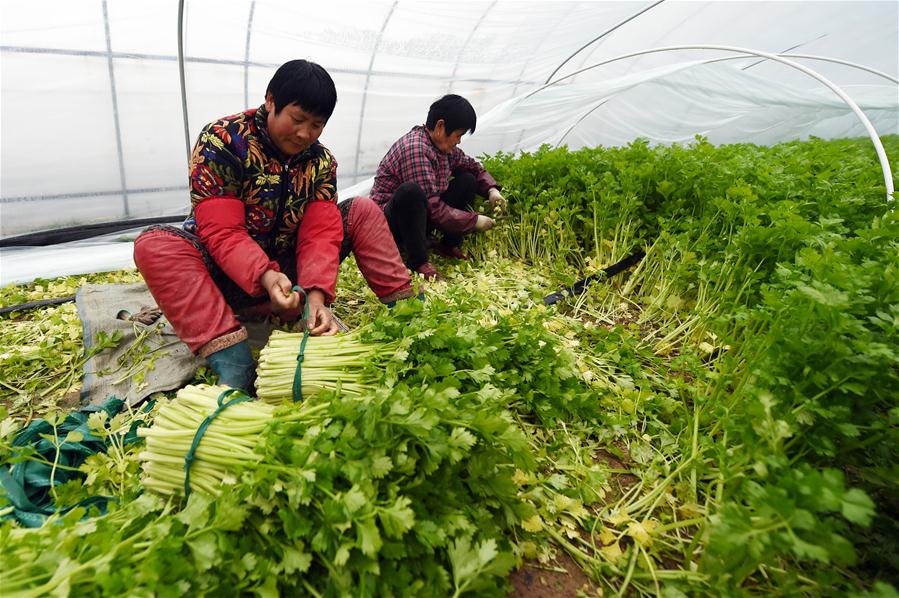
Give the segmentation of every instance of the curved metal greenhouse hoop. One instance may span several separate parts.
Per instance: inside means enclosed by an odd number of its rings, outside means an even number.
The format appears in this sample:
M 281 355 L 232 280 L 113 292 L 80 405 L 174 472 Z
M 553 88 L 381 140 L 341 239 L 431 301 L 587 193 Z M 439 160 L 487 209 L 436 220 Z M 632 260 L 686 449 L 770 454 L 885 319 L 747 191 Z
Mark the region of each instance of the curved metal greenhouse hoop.
M 865 65 L 844 60 L 817 55 L 805 54 L 783 53 L 778 53 L 777 56 L 790 59 L 796 58 L 822 61 L 846 66 L 870 73 L 885 79 L 893 83 L 899 84 L 899 78 L 896 78 L 884 72 Z M 744 56 L 733 56 L 729 57 L 722 57 L 713 59 L 709 59 L 706 63 L 734 60 L 745 58 Z
M 610 96 L 609 98 L 605 98 L 592 108 L 584 114 L 573 124 L 569 127 L 556 144 L 555 147 L 559 147 L 567 136 L 583 121 L 590 115 L 595 111 L 602 106 L 612 98 Z
M 253 22 L 256 4 L 256 0 L 251 0 L 246 27 L 247 29 L 244 57 L 243 73 L 244 85 L 244 106 L 249 107 L 249 83 L 248 78 L 250 53 L 252 32 L 253 30 Z
M 632 20 L 661 4 L 665 0 L 657 0 L 657 1 L 624 19 L 583 45 L 561 62 L 546 79 L 545 83 L 549 83 L 562 67 L 566 64 L 578 54 Z
M 541 47 L 546 40 L 555 38 L 556 32 L 563 22 L 568 18 L 568 14 L 562 12 L 562 16 L 558 18 L 549 30 L 548 34 L 540 39 L 533 47 L 526 61 L 522 65 L 517 77 L 510 98 L 515 98 L 523 76 L 532 63 L 535 57 L 539 55 Z M 519 133 L 518 139 L 515 144 L 516 151 L 522 140 L 524 132 L 523 128 Z M 501 138 L 500 147 L 505 146 L 505 132 Z
M 185 73 L 184 46 L 184 4 L 185 0 L 179 0 L 178 7 L 177 52 L 181 98 L 185 143 L 188 163 L 190 162 L 191 154 L 191 148 L 189 124 L 187 103 Z
M 778 53 L 778 56 L 785 58 L 796 58 L 816 60 L 847 66 L 873 74 L 894 83 L 899 84 L 899 78 L 895 78 L 886 73 L 864 65 L 848 61 L 818 55 Z M 556 147 L 560 146 L 568 135 L 583 121 L 596 110 L 612 98 L 606 98 L 583 115 L 564 133 L 556 144 Z M 729 56 L 705 60 L 701 64 L 708 64 L 719 62 L 745 59 L 747 56 Z
M 626 54 L 607 59 L 571 73 L 542 86 L 526 95 L 525 99 L 564 80 L 586 71 L 617 61 L 648 54 L 682 50 L 714 50 L 736 52 L 747 55 L 754 55 L 787 65 L 808 75 L 826 86 L 845 102 L 856 115 L 866 130 L 876 150 L 883 174 L 887 195 L 887 200 L 892 202 L 894 190 L 891 170 L 885 150 L 876 131 L 868 118 L 852 98 L 841 88 L 819 73 L 794 61 L 771 53 L 733 46 L 711 45 L 680 45 L 655 48 Z
M 371 54 L 365 81 L 362 98 L 357 133 L 356 147 L 354 163 L 354 184 L 359 181 L 359 166 L 361 147 L 362 130 L 363 126 L 367 99 L 372 70 L 384 32 L 399 2 L 394 1 L 391 6 L 382 24 L 377 37 Z
M 477 31 L 496 4 L 496 0 L 491 2 L 470 31 L 457 55 L 447 88 L 446 94 L 451 93 L 454 81 L 463 55 Z
M 884 78 L 895 83 L 899 84 L 899 79 L 888 74 L 868 66 L 840 59 L 836 59 L 828 57 L 824 57 L 819 55 L 784 53 L 780 57 L 789 58 L 798 58 L 824 61 L 851 67 L 871 73 Z

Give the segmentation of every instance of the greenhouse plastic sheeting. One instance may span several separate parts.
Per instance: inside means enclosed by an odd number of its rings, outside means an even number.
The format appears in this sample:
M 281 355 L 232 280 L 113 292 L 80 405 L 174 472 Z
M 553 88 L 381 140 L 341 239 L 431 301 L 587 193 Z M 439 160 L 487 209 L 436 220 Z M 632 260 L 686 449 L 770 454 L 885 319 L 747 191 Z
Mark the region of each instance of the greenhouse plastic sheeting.
M 0 248 L 0 286 L 15 283 L 27 283 L 38 277 L 49 278 L 95 272 L 102 272 L 134 267 L 133 256 L 133 241 L 116 234 L 89 240 L 72 242 L 40 247 L 18 247 Z M 131 231 L 131 237 L 136 236 L 137 231 Z
M 651 69 L 605 81 L 552 86 L 531 95 L 513 98 L 494 108 L 478 123 L 485 129 L 469 144 L 476 149 L 504 146 L 510 151 L 532 151 L 546 143 L 573 147 L 625 144 L 651 129 L 653 141 L 667 143 L 688 141 L 698 134 L 706 135 L 712 143 L 742 142 L 764 144 L 813 135 L 820 137 L 853 137 L 866 135 L 863 125 L 842 100 L 827 88 L 808 90 L 784 84 L 773 87 L 765 78 L 722 64 L 706 64 L 701 61 L 690 61 Z M 844 86 L 881 133 L 896 132 L 899 125 L 896 89 L 886 85 L 857 85 Z
M 661 143 L 687 140 L 700 133 L 716 143 L 751 141 L 765 144 L 812 135 L 831 137 L 864 135 L 860 122 L 832 91 L 799 70 L 754 56 L 708 63 L 737 53 L 715 50 L 673 51 L 642 55 L 573 73 L 615 57 L 652 48 L 694 44 L 738 46 L 767 52 L 815 55 L 862 65 L 870 70 L 818 60 L 795 58 L 844 88 L 862 107 L 880 134 L 897 133 L 897 94 L 899 2 L 333 2 L 310 4 L 284 0 L 184 1 L 183 29 L 187 124 L 182 116 L 178 53 L 179 3 L 175 0 L 137 3 L 123 0 L 33 0 L 2 3 L 2 98 L 2 164 L 0 168 L 0 237 L 65 226 L 187 212 L 187 148 L 206 122 L 262 103 L 265 86 L 278 65 L 292 58 L 307 58 L 326 66 L 337 84 L 339 103 L 321 139 L 339 159 L 339 188 L 363 189 L 392 141 L 425 118 L 429 103 L 447 91 L 469 97 L 480 117 L 476 133 L 462 141 L 467 153 L 531 150 L 544 143 L 583 146 L 626 143 L 640 136 Z M 33 271 L 42 272 L 38 256 Z

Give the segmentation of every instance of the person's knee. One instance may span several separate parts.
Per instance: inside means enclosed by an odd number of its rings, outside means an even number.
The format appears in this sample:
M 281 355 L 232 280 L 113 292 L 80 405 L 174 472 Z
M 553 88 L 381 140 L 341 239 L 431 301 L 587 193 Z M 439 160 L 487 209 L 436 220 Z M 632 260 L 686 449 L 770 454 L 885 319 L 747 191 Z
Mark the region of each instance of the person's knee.
M 350 208 L 350 212 L 349 219 L 351 222 L 366 221 L 374 218 L 383 217 L 383 212 L 376 202 L 366 196 L 361 196 L 352 199 L 352 204 Z
M 425 194 L 420 185 L 413 182 L 406 182 L 399 186 L 394 193 L 394 201 L 405 207 L 425 205 L 426 199 Z
M 467 192 L 474 194 L 477 187 L 477 181 L 475 175 L 467 171 L 455 171 L 453 175 L 457 185 Z
M 349 250 L 354 250 L 360 242 L 364 241 L 366 237 L 383 230 L 390 231 L 387 216 L 377 203 L 367 196 L 361 196 L 351 199 L 352 203 L 349 209 L 346 223 L 345 232 L 348 238 L 345 244 Z M 347 256 L 341 253 L 341 260 Z
M 165 248 L 169 246 L 173 239 L 178 240 L 177 238 L 158 230 L 152 230 L 141 233 L 135 240 L 133 250 L 133 257 L 135 264 L 139 270 L 146 266 L 155 262 L 157 257 L 163 253 Z
M 195 262 L 202 265 L 202 258 L 198 249 L 188 240 L 174 233 L 163 230 L 149 230 L 139 235 L 134 243 L 133 256 L 134 263 L 145 279 L 149 277 L 156 279 L 160 277 L 167 278 L 172 274 L 174 268 L 183 268 L 187 264 Z
M 399 185 L 395 191 L 396 194 L 423 194 L 421 187 L 418 183 L 413 182 L 409 181 L 411 182 L 406 182 Z

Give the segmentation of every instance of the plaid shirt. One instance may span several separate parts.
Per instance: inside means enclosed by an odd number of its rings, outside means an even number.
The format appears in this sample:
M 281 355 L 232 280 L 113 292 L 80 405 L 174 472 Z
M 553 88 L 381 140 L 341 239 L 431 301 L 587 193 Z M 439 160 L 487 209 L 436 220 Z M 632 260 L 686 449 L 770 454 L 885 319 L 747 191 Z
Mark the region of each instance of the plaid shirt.
M 438 228 L 455 232 L 469 232 L 473 229 L 477 214 L 450 208 L 440 200 L 440 195 L 446 191 L 453 172 L 459 168 L 475 175 L 479 194 L 486 196 L 490 187 L 500 187 L 490 174 L 475 160 L 456 147 L 451 154 L 444 154 L 434 145 L 424 126 L 416 126 L 393 144 L 379 165 L 371 192 L 371 198 L 383 208 L 391 198 L 395 190 L 403 183 L 414 182 L 420 186 L 428 200 L 429 218 Z

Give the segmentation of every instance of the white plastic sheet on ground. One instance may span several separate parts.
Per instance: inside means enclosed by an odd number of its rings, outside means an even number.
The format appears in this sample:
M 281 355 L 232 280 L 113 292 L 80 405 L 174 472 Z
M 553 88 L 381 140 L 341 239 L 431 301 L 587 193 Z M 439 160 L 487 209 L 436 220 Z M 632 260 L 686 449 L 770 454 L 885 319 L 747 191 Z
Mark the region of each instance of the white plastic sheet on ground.
M 529 150 L 545 143 L 575 147 L 626 143 L 640 136 L 659 143 L 687 140 L 700 133 L 716 143 L 741 142 L 770 143 L 816 135 L 824 138 L 863 135 L 857 120 L 832 92 L 804 74 L 783 65 L 752 58 L 703 64 L 729 53 L 697 50 L 648 54 L 590 69 L 528 97 L 544 84 L 613 57 L 651 48 L 693 44 L 739 46 L 767 52 L 812 54 L 864 65 L 896 78 L 899 67 L 899 3 L 892 1 L 780 2 L 683 2 L 674 0 L 629 2 L 377 2 L 297 2 L 290 0 L 185 0 L 184 31 L 187 131 L 191 144 L 204 123 L 261 103 L 266 85 L 277 66 L 292 58 L 307 58 L 326 66 L 338 86 L 338 105 L 321 139 L 339 159 L 339 188 L 362 192 L 391 142 L 424 119 L 430 102 L 448 91 L 468 96 L 480 116 L 477 132 L 462 143 L 468 153 Z M 0 237 L 86 223 L 150 217 L 187 211 L 187 155 L 177 59 L 178 0 L 7 0 L 0 8 Z M 897 133 L 897 85 L 871 73 L 839 64 L 796 59 L 844 88 L 869 116 L 880 134 Z M 45 253 L 26 259 L 35 277 L 49 272 Z M 0 280 L 12 280 L 5 272 L 10 256 L 0 252 Z M 83 259 L 85 269 L 103 265 Z

